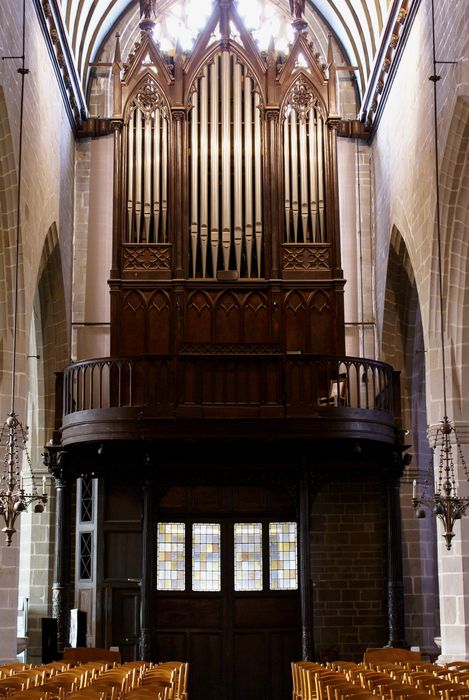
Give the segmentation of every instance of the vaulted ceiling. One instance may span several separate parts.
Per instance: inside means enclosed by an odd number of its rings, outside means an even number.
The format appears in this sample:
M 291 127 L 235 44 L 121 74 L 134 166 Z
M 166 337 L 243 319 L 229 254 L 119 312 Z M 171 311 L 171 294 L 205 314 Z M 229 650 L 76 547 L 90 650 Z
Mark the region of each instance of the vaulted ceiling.
M 350 64 L 357 67 L 357 80 L 359 93 L 363 95 L 370 77 L 374 60 L 380 45 L 380 41 L 393 3 L 389 0 L 307 0 L 306 20 L 310 14 L 319 13 L 341 45 Z M 138 0 L 58 0 L 63 24 L 68 34 L 69 43 L 83 91 L 85 92 L 89 63 L 95 60 L 104 41 L 112 31 L 119 19 L 132 5 L 138 13 Z M 157 13 L 171 4 L 175 0 L 156 0 Z M 289 11 L 288 0 L 272 0 L 278 5 Z

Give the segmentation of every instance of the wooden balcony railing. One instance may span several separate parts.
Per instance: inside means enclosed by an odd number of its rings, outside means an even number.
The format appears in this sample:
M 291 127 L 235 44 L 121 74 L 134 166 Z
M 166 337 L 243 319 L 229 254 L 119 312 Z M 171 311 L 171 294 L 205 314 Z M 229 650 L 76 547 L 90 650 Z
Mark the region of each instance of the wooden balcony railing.
M 277 354 L 232 354 L 226 355 L 181 354 L 175 355 L 93 359 L 72 364 L 65 369 L 63 380 L 63 417 L 84 411 L 110 409 L 152 407 L 155 413 L 169 417 L 178 415 L 178 410 L 192 407 L 278 409 L 282 415 L 310 415 L 324 409 L 341 408 L 383 412 L 394 418 L 394 372 L 390 366 L 376 361 L 351 357 Z

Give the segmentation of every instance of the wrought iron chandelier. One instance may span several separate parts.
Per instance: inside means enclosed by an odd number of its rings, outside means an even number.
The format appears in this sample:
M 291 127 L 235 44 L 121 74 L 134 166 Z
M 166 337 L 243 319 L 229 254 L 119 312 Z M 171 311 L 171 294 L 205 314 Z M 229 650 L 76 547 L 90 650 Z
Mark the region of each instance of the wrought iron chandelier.
M 24 96 L 24 82 L 29 70 L 25 68 L 25 4 L 23 0 L 23 20 L 22 55 L 2 58 L 21 59 L 21 68 L 17 69 L 21 77 L 20 117 L 19 134 L 17 202 L 16 237 L 15 244 L 15 263 L 13 301 L 13 339 L 11 395 L 11 409 L 3 425 L 0 435 L 0 446 L 5 449 L 3 469 L 0 479 L 0 515 L 4 518 L 5 526 L 2 530 L 5 534 L 7 547 L 11 545 L 17 518 L 21 513 L 26 511 L 30 505 L 34 504 L 34 512 L 42 513 L 48 498 L 46 491 L 46 478 L 43 476 L 42 489 L 42 494 L 38 493 L 34 480 L 29 454 L 26 445 L 28 433 L 27 427 L 23 427 L 15 411 L 17 340 L 18 308 L 19 262 L 20 232 L 20 215 L 22 168 L 23 120 Z M 29 473 L 26 478 L 22 471 L 20 451 L 24 451 L 29 468 Z M 31 484 L 29 488 L 25 488 L 25 479 L 30 478 Z
M 446 366 L 445 356 L 442 269 L 440 208 L 437 94 L 437 82 L 441 79 L 437 72 L 437 64 L 450 64 L 455 63 L 450 61 L 437 61 L 436 57 L 434 0 L 432 0 L 431 7 L 432 28 L 433 74 L 429 79 L 433 82 L 434 130 L 435 159 L 436 205 L 438 275 L 439 310 L 440 314 L 440 334 L 442 365 L 442 379 L 444 416 L 437 428 L 432 447 L 432 455 L 429 465 L 429 476 L 425 480 L 422 494 L 418 497 L 416 480 L 413 481 L 412 502 L 418 518 L 424 518 L 428 507 L 443 525 L 446 547 L 449 551 L 455 534 L 453 530 L 455 521 L 461 519 L 469 507 L 469 497 L 459 497 L 455 471 L 455 462 L 462 467 L 468 483 L 469 476 L 466 464 L 455 428 L 448 418 L 447 405 Z M 434 474 L 435 454 L 438 454 L 438 468 L 436 476 Z M 433 494 L 429 492 L 431 483 L 434 485 Z

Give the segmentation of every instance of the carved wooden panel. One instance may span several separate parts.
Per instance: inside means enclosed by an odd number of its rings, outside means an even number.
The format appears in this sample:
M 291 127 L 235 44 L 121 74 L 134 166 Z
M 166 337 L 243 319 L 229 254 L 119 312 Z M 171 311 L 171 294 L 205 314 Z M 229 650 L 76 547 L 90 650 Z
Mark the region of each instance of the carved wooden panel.
M 254 290 L 244 298 L 243 313 L 242 319 L 243 323 L 243 342 L 251 342 L 264 343 L 270 338 L 269 327 L 269 322 L 268 305 L 266 295 Z
M 119 341 L 120 351 L 120 355 L 136 355 L 145 353 L 146 308 L 146 303 L 144 295 L 140 291 L 132 290 L 124 295 L 122 307 L 121 328 L 121 333 Z
M 330 270 L 330 246 L 317 244 L 305 245 L 286 244 L 282 246 L 282 254 L 283 270 L 289 272 L 311 272 L 321 270 Z
M 309 301 L 309 321 L 310 343 L 311 351 L 316 353 L 333 354 L 335 351 L 335 341 L 336 337 L 335 328 L 335 320 L 330 295 L 323 288 L 315 291 L 311 294 Z
M 169 293 L 163 290 L 157 290 L 150 298 L 148 303 L 147 322 L 147 347 L 146 352 L 149 354 L 166 354 L 170 352 L 171 346 L 171 301 Z
M 187 342 L 212 342 L 212 323 L 213 303 L 209 294 L 200 290 L 198 290 L 191 293 L 188 298 L 186 306 L 185 321 L 185 332 L 184 337 Z
M 122 246 L 122 267 L 124 271 L 134 271 L 138 270 L 149 271 L 170 271 L 171 267 L 171 246 L 168 244 L 160 244 L 156 245 L 128 245 Z
M 241 342 L 241 318 L 240 301 L 237 295 L 229 291 L 221 294 L 216 301 L 215 312 L 215 342 Z
M 307 302 L 303 293 L 297 290 L 293 290 L 286 295 L 284 305 L 286 338 L 286 347 L 287 351 L 294 351 L 309 352 L 308 332 L 307 323 L 308 319 L 307 308 Z

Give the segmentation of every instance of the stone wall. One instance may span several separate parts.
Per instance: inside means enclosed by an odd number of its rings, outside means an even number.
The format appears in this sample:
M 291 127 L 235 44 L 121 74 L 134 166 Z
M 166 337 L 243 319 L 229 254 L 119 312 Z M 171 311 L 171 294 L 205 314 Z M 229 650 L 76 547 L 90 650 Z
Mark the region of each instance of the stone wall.
M 343 477 L 329 484 L 316 497 L 311 507 L 311 573 L 313 589 L 312 611 L 314 623 L 314 639 L 316 652 L 321 660 L 336 659 L 361 661 L 366 647 L 379 647 L 387 642 L 386 633 L 386 522 L 385 517 L 386 501 L 383 483 L 375 476 L 367 476 L 361 472 L 360 479 Z
M 18 311 L 17 398 L 15 409 L 24 423 L 32 419 L 32 427 L 41 425 L 41 430 L 32 429 L 29 446 L 36 470 L 44 442 L 52 436 L 51 411 L 46 396 L 53 379 L 50 375 L 69 353 L 72 269 L 74 138 L 45 42 L 32 3 L 27 3 L 25 57 L 29 74 L 25 76 L 23 156 L 22 160 L 21 221 Z M 21 64 L 17 59 L 3 60 L 0 67 L 0 193 L 1 262 L 0 277 L 1 300 L 0 319 L 2 335 L 0 402 L 3 417 L 9 409 L 12 360 L 13 290 L 20 111 L 20 77 L 17 71 Z M 18 531 L 13 546 L 7 550 L 0 541 L 0 663 L 16 658 L 16 623 L 18 595 L 19 547 L 21 541 L 21 555 L 29 560 L 31 568 L 29 576 L 23 580 L 22 590 L 30 599 L 30 609 L 36 617 L 30 628 L 37 630 L 40 615 L 50 614 L 51 557 L 49 529 L 54 518 L 53 498 L 48 513 L 42 520 L 37 515 L 29 523 L 25 517 L 24 547 Z M 15 0 L 4 0 L 0 4 L 0 53 L 1 57 L 22 55 L 22 5 Z M 52 295 L 47 303 L 43 293 L 39 304 L 39 282 L 50 252 L 46 244 L 48 232 L 54 228 L 57 232 L 56 264 L 53 269 L 61 271 L 61 300 Z M 57 339 L 57 331 L 61 339 L 51 352 L 58 353 L 57 364 L 49 354 L 44 362 L 44 348 L 52 346 L 50 334 Z M 31 345 L 29 338 L 34 329 L 38 358 L 27 358 Z M 51 311 L 47 318 L 40 318 L 45 306 Z M 31 371 L 32 361 L 37 361 L 37 366 Z

